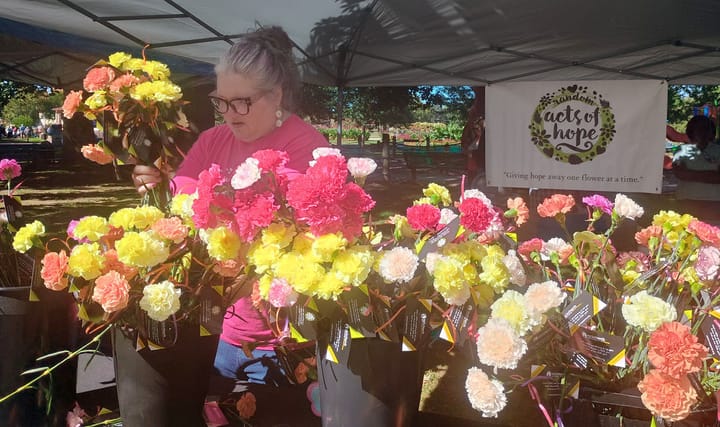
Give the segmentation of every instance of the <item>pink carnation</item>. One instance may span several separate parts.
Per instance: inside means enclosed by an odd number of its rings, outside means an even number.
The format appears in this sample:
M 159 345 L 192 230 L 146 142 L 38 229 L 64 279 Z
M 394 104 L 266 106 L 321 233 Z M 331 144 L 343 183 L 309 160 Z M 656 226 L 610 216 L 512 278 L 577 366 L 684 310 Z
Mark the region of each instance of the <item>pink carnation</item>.
M 544 244 L 543 240 L 539 238 L 534 238 L 520 244 L 517 250 L 517 252 L 521 255 L 527 260 L 531 260 L 531 254 L 534 252 L 540 253 L 542 251 Z
M 492 225 L 497 216 L 497 214 L 492 207 L 488 206 L 483 200 L 473 197 L 466 198 L 459 204 L 460 218 L 460 223 L 467 229 L 475 233 L 483 233 Z
M 233 211 L 235 212 L 233 226 L 235 232 L 246 242 L 251 242 L 262 228 L 269 226 L 272 222 L 276 211 L 280 208 L 275 203 L 274 197 L 272 193 L 266 193 L 264 194 L 254 194 L 250 198 L 242 197 L 236 197 Z M 243 192 L 238 193 L 243 195 Z
M 119 273 L 115 271 L 111 271 L 99 277 L 95 281 L 95 285 L 93 291 L 92 299 L 101 305 L 104 311 L 108 313 L 115 312 L 124 309 L 128 303 L 130 286 L 125 278 Z
M 432 231 L 437 229 L 441 216 L 440 210 L 435 206 L 428 204 L 419 204 L 407 208 L 406 213 L 409 225 L 415 230 L 422 231 Z
M 362 231 L 363 218 L 362 214 L 370 210 L 375 204 L 371 197 L 360 187 L 354 183 L 346 183 L 348 174 L 345 158 L 332 155 L 326 155 L 318 158 L 316 163 L 307 170 L 306 174 L 299 176 L 288 184 L 287 199 L 288 203 L 295 211 L 296 219 L 309 225 L 313 234 L 319 235 L 337 232 L 342 232 L 346 238 L 351 239 L 359 235 Z
M 64 100 L 62 108 L 64 117 L 68 119 L 71 119 L 78 109 L 82 101 L 82 91 L 71 91 Z
M 294 304 L 297 300 L 298 294 L 286 280 L 281 278 L 274 278 L 271 283 L 268 295 L 268 300 L 272 306 L 279 308 L 284 307 L 288 307 Z
M 697 393 L 686 376 L 676 379 L 656 369 L 651 369 L 638 384 L 638 389 L 642 392 L 641 399 L 645 407 L 655 415 L 672 422 L 682 420 L 688 416 L 692 407 L 697 401 Z
M 601 195 L 595 194 L 595 195 L 583 197 L 581 201 L 591 208 L 597 209 L 611 216 L 613 208 L 613 203 L 605 197 Z
M 559 214 L 564 214 L 569 213 L 575 204 L 574 198 L 570 195 L 555 194 L 550 197 L 545 199 L 537 208 L 537 212 L 541 217 L 552 218 Z
M 259 161 L 258 165 L 262 172 L 271 172 L 276 173 L 286 166 L 289 161 L 289 157 L 287 153 L 288 152 L 269 149 L 264 150 L 260 150 L 254 153 L 252 157 Z
M 114 157 L 106 152 L 103 148 L 96 144 L 90 144 L 82 146 L 81 151 L 84 157 L 88 159 L 101 165 L 109 164 L 113 161 Z
M 58 253 L 52 252 L 46 253 L 42 260 L 41 276 L 44 282 L 44 285 L 49 289 L 57 291 L 65 289 L 68 285 L 68 280 L 66 276 L 68 265 L 68 258 L 65 251 L 63 250 Z
M 690 373 L 698 372 L 703 367 L 703 362 L 708 355 L 708 349 L 698 341 L 697 336 L 693 335 L 689 327 L 678 322 L 665 322 L 651 334 L 648 344 L 648 358 L 652 365 L 660 371 L 676 379 L 683 377 Z
M 720 242 L 720 228 L 711 225 L 701 221 L 697 220 L 692 220 L 688 226 L 688 231 L 694 234 L 703 242 L 717 247 Z
M 115 73 L 113 69 L 109 67 L 95 67 L 90 70 L 83 81 L 83 86 L 86 91 L 93 92 L 99 90 L 105 89 L 111 81 L 115 80 Z
M 369 158 L 350 158 L 347 162 L 347 166 L 350 173 L 355 179 L 362 179 L 368 176 L 375 171 L 377 167 L 377 163 L 373 160 Z
M 14 159 L 0 159 L 0 179 L 8 181 L 21 175 L 22 170 L 20 164 Z
M 698 276 L 701 280 L 708 281 L 713 280 L 717 277 L 720 266 L 720 249 L 713 246 L 702 246 L 698 252 L 697 259 L 694 266 Z
M 109 86 L 110 91 L 114 92 L 118 92 L 122 89 L 131 87 L 139 83 L 139 79 L 135 76 L 131 74 L 123 74 L 112 81 Z
M 218 225 L 229 224 L 233 221 L 232 209 L 233 205 L 233 198 L 229 195 L 222 193 L 218 194 L 215 188 L 226 184 L 226 179 L 219 165 L 213 163 L 210 168 L 201 172 L 198 177 L 197 191 L 198 197 L 194 200 L 192 208 L 193 212 L 193 221 L 198 228 L 216 228 Z

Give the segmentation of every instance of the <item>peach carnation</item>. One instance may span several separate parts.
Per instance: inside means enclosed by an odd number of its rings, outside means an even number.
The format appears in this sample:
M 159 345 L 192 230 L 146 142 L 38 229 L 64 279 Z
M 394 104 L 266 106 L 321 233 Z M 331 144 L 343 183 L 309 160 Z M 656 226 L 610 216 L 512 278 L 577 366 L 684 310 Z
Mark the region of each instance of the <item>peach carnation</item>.
M 676 379 L 669 376 L 656 369 L 652 369 L 646 375 L 638 384 L 638 389 L 642 392 L 641 399 L 645 407 L 652 412 L 654 416 L 659 416 L 671 422 L 682 420 L 688 416 L 692 407 L 697 402 L 697 394 L 687 377 Z
M 497 417 L 498 413 L 506 406 L 507 400 L 502 383 L 496 380 L 491 380 L 481 369 L 472 366 L 468 371 L 468 375 L 465 384 L 467 394 L 472 407 L 476 410 L 482 412 L 482 417 Z
M 82 91 L 70 91 L 70 93 L 66 96 L 62 106 L 63 114 L 66 119 L 71 119 L 78 109 L 82 101 Z
M 115 79 L 115 73 L 113 69 L 109 67 L 97 67 L 90 70 L 83 81 L 83 85 L 84 89 L 90 92 L 101 90 L 107 87 L 109 83 Z
M 189 229 L 182 221 L 179 217 L 172 217 L 170 218 L 162 218 L 155 222 L 151 227 L 152 230 L 163 239 L 169 240 L 177 244 L 183 241 L 187 237 Z
M 105 261 L 104 264 L 104 273 L 107 273 L 111 271 L 115 271 L 119 273 L 124 276 L 126 280 L 130 281 L 138 273 L 137 268 L 127 265 L 119 261 L 117 251 L 114 249 L 108 249 L 104 254 Z
M 408 248 L 398 246 L 386 252 L 381 259 L 379 265 L 379 274 L 388 282 L 393 282 L 406 283 L 413 279 L 418 265 L 418 257 Z
M 81 148 L 81 152 L 85 158 L 101 165 L 109 164 L 113 161 L 114 157 L 106 152 L 103 148 L 96 144 L 89 144 L 85 145 Z
M 525 294 L 526 307 L 530 316 L 534 323 L 538 323 L 544 314 L 549 310 L 560 306 L 566 298 L 566 294 L 562 290 L 557 282 L 553 281 L 547 281 L 540 283 L 534 283 L 529 286 Z
M 676 379 L 683 377 L 687 374 L 697 372 L 702 368 L 704 359 L 708 356 L 708 348 L 698 342 L 697 336 L 693 335 L 689 327 L 676 321 L 664 323 L 650 335 L 648 346 L 648 358 L 652 365 L 660 371 Z
M 131 87 L 139 82 L 138 78 L 131 74 L 123 74 L 112 81 L 109 86 L 110 91 L 118 92 L 122 89 Z
M 250 418 L 255 414 L 256 410 L 256 398 L 253 393 L 249 392 L 245 392 L 237 402 L 236 407 L 238 414 L 241 418 L 246 420 Z
M 494 368 L 515 369 L 518 362 L 527 350 L 527 343 L 517 334 L 509 323 L 503 319 L 491 318 L 484 326 L 478 329 L 476 342 L 477 346 L 478 360 L 484 364 Z
M 93 291 L 92 300 L 100 304 L 105 312 L 110 313 L 124 309 L 128 303 L 130 286 L 125 278 L 119 273 L 115 271 L 111 271 L 99 277 L 95 281 L 95 286 Z
M 545 199 L 537 208 L 537 212 L 541 217 L 552 218 L 559 214 L 564 214 L 569 213 L 575 204 L 574 198 L 570 195 L 555 194 L 550 197 Z
M 242 271 L 245 265 L 236 259 L 230 259 L 216 262 L 213 266 L 213 271 L 218 274 L 224 277 L 235 277 L 239 275 Z
M 649 243 L 650 238 L 655 237 L 660 238 L 662 235 L 662 228 L 657 225 L 651 225 L 639 231 L 635 234 L 635 239 L 638 244 L 647 247 Z
M 58 253 L 53 252 L 49 252 L 43 257 L 42 262 L 41 276 L 44 282 L 44 285 L 49 289 L 57 291 L 65 289 L 68 285 L 68 280 L 66 276 L 68 264 L 68 258 L 65 251 L 63 250 Z
M 527 222 L 529 217 L 529 210 L 524 200 L 520 197 L 516 197 L 507 200 L 507 206 L 509 210 L 515 210 L 515 216 L 514 216 L 516 224 L 519 226 Z

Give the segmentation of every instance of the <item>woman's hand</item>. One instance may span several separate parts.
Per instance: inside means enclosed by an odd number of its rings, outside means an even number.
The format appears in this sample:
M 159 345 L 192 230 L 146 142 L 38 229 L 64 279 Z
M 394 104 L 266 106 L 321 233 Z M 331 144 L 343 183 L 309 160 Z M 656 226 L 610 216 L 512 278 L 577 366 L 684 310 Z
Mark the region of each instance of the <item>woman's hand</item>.
M 160 170 L 152 166 L 140 165 L 136 165 L 133 170 L 132 177 L 133 184 L 141 195 L 145 194 L 150 189 L 154 188 L 161 180 L 161 175 Z

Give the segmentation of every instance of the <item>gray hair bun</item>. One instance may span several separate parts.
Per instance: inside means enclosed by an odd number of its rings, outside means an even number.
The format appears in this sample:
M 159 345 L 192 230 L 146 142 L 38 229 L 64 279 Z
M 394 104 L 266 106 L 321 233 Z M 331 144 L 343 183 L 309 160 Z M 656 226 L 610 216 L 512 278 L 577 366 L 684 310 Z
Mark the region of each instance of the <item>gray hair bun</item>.
M 287 33 L 279 26 L 262 27 L 246 34 L 236 42 L 220 60 L 215 68 L 216 74 L 230 72 L 251 76 L 259 80 L 263 87 L 258 89 L 268 90 L 279 85 L 283 91 L 282 108 L 290 111 L 294 111 L 296 97 L 300 82 L 299 73 L 292 54 L 293 45 Z

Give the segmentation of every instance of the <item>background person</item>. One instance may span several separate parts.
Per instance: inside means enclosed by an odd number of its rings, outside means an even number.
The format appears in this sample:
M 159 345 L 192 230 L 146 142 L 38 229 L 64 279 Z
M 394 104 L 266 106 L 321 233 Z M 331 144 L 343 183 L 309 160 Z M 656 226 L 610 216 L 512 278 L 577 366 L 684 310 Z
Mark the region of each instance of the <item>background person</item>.
M 233 45 L 216 66 L 216 90 L 209 96 L 213 107 L 224 118 L 224 123 L 201 133 L 174 175 L 175 192 L 192 193 L 196 189 L 198 175 L 215 163 L 224 168 L 234 169 L 257 150 L 270 149 L 286 151 L 290 158 L 288 168 L 302 173 L 307 169 L 315 148 L 328 146 L 326 139 L 310 125 L 293 113 L 299 84 L 299 74 L 292 55 L 292 44 L 286 33 L 278 27 L 269 27 L 250 32 Z M 222 376 L 250 384 L 249 388 L 257 397 L 257 418 L 253 424 L 266 422 L 270 425 L 293 416 L 292 426 L 319 424 L 319 419 L 313 416 L 303 390 L 296 396 L 282 400 L 272 388 L 287 382 L 277 364 L 277 359 L 273 349 L 276 339 L 264 316 L 255 309 L 249 295 L 242 298 L 229 308 L 226 314 L 215 360 L 215 367 Z M 160 172 L 151 166 L 135 166 L 132 179 L 140 194 L 160 182 Z M 302 405 L 300 414 L 293 414 L 292 405 Z M 283 411 L 277 411 L 277 403 L 282 401 Z M 305 421 L 297 418 L 308 415 Z

